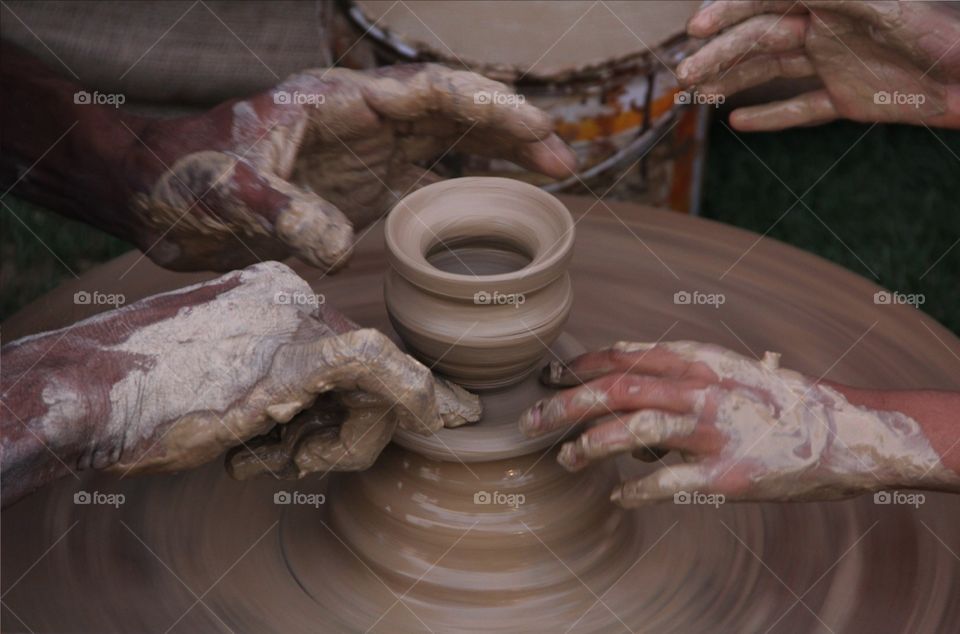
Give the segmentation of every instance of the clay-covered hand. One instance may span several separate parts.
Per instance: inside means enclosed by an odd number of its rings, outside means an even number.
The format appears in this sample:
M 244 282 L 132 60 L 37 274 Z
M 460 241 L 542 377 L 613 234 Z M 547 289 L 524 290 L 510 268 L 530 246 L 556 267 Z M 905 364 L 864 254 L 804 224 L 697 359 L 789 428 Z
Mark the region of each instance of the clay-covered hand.
M 699 10 L 688 23 L 688 34 L 712 40 L 678 67 L 680 83 L 707 94 L 730 95 L 776 78 L 818 77 L 824 87 L 783 101 L 736 109 L 730 116 L 732 126 L 742 131 L 775 130 L 795 126 L 819 124 L 841 118 L 865 122 L 896 122 L 960 128 L 960 14 L 960 7 L 946 3 L 922 2 L 808 0 L 804 2 L 780 1 L 718 1 Z
M 335 269 L 346 263 L 356 231 L 377 219 L 407 193 L 439 179 L 429 168 L 448 153 L 471 153 L 511 160 L 525 167 L 557 178 L 569 175 L 575 163 L 574 155 L 552 131 L 552 121 L 546 113 L 515 98 L 507 86 L 470 72 L 429 64 L 396 66 L 362 72 L 343 69 L 311 70 L 292 76 L 272 90 L 245 100 L 230 102 L 198 117 L 144 123 L 138 155 L 152 175 L 130 201 L 140 226 L 133 239 L 156 263 L 170 268 L 227 270 L 263 259 L 280 259 L 292 254 L 317 267 Z
M 619 343 L 609 349 L 588 353 L 566 364 L 554 363 L 544 370 L 544 381 L 553 386 L 575 386 L 536 404 L 520 418 L 523 432 L 534 436 L 591 419 L 601 419 L 578 438 L 563 445 L 557 459 L 570 470 L 581 469 L 593 461 L 629 451 L 646 460 L 660 460 L 662 467 L 644 478 L 626 482 L 612 493 L 612 499 L 628 507 L 664 501 L 681 492 L 721 493 L 729 500 L 791 500 L 834 499 L 887 487 L 923 485 L 934 487 L 960 483 L 958 475 L 945 467 L 919 424 L 906 414 L 855 406 L 835 389 L 796 372 L 779 367 L 779 355 L 768 352 L 760 362 L 715 345 L 689 342 L 655 344 Z M 686 462 L 667 464 L 661 459 L 666 450 L 677 450 Z
M 5 495 L 42 483 L 46 468 L 103 469 L 123 474 L 188 469 L 212 460 L 229 448 L 239 447 L 228 465 L 239 478 L 260 471 L 280 477 L 299 477 L 315 471 L 365 469 L 375 460 L 397 426 L 424 434 L 479 419 L 479 398 L 432 375 L 429 369 L 399 350 L 381 331 L 359 328 L 325 305 L 304 281 L 285 265 L 268 261 L 195 286 L 159 295 L 96 316 L 62 330 L 27 338 L 5 346 L 2 373 L 5 407 L 2 412 Z M 269 432 L 279 424 L 281 428 L 273 445 L 268 437 L 250 440 Z

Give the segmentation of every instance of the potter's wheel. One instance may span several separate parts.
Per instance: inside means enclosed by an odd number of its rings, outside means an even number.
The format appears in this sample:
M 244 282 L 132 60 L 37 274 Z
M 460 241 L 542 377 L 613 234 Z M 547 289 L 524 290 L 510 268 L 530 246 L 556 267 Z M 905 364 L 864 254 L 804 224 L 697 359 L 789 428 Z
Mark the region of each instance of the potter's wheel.
M 180 476 L 127 479 L 85 476 L 82 483 L 69 477 L 3 512 L 3 630 L 8 631 L 340 631 L 358 626 L 334 624 L 328 612 L 394 598 L 363 573 L 353 554 L 376 547 L 359 530 L 357 539 L 341 545 L 328 529 L 337 525 L 329 507 L 274 505 L 273 492 L 328 493 L 330 506 L 360 481 L 354 476 L 311 479 L 293 484 L 265 480 L 241 483 L 230 480 L 219 463 Z M 539 630 L 551 612 L 581 605 L 590 608 L 572 630 L 581 632 L 601 620 L 620 630 L 742 632 L 746 631 L 923 632 L 956 631 L 960 620 L 960 531 L 960 498 L 929 493 L 922 507 L 875 505 L 869 496 L 840 503 L 650 507 L 630 516 L 637 529 L 622 545 L 623 560 L 637 561 L 610 590 L 604 575 L 622 561 L 581 575 L 589 590 L 571 575 L 584 555 L 575 548 L 577 519 L 590 509 L 522 507 L 524 522 L 544 543 L 539 564 L 568 595 L 569 604 L 532 606 L 526 615 L 513 604 L 498 611 L 527 624 L 508 628 L 497 614 L 469 613 L 471 629 Z M 820 260 L 767 239 L 759 244 L 721 281 L 717 279 L 754 243 L 755 235 L 696 219 L 610 203 L 629 229 L 598 205 L 579 223 L 572 273 L 576 300 L 566 331 L 587 348 L 619 340 L 696 339 L 717 342 L 743 353 L 782 350 L 784 366 L 858 386 L 960 389 L 960 342 L 931 319 L 907 306 L 874 305 L 872 284 Z M 72 294 L 80 288 L 126 293 L 128 301 L 203 277 L 162 272 L 143 261 L 118 282 L 137 257 L 128 254 L 53 292 L 4 324 L 5 339 L 69 323 L 90 307 L 72 305 Z M 348 270 L 316 285 L 329 302 L 365 325 L 388 328 L 380 291 L 383 269 L 381 237 L 376 229 L 363 241 Z M 473 535 L 438 546 L 441 561 L 425 570 L 419 584 L 378 623 L 374 631 L 453 630 L 456 624 L 433 621 L 419 591 L 457 579 L 455 566 Z M 118 509 L 73 505 L 74 491 L 124 492 L 127 502 Z M 676 291 L 723 292 L 727 299 L 723 307 L 676 305 Z M 402 549 L 389 550 L 397 575 L 418 569 Z M 586 199 L 565 200 L 577 219 L 590 205 Z M 402 469 L 393 448 L 376 467 Z M 323 574 L 336 565 L 352 571 L 340 577 Z M 537 540 L 518 525 L 515 540 Z M 360 629 L 370 627 L 381 614 L 372 613 Z M 300 268 L 307 280 L 318 280 L 318 273 Z M 553 464 L 550 455 L 535 468 Z M 505 583 L 523 583 L 517 574 Z

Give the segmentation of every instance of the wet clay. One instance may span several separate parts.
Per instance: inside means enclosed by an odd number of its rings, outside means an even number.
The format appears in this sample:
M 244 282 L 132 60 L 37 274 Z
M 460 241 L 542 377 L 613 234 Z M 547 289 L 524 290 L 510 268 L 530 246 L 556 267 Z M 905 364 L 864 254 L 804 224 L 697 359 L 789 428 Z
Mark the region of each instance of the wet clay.
M 559 432 L 534 439 L 525 437 L 516 422 L 524 407 L 548 394 L 533 373 L 545 360 L 570 358 L 584 351 L 569 334 L 558 340 L 572 305 L 572 291 L 567 267 L 572 255 L 575 235 L 573 217 L 557 198 L 531 185 L 516 180 L 501 178 L 460 178 L 432 184 L 402 199 L 385 221 L 385 241 L 390 267 L 385 276 L 384 297 L 391 322 L 409 351 L 434 370 L 467 387 L 482 390 L 484 413 L 480 423 L 460 430 L 440 430 L 428 436 L 399 432 L 394 439 L 402 446 L 433 459 L 471 462 L 498 460 L 552 447 L 564 432 Z
M 629 595 L 608 596 L 607 601 L 617 616 L 598 604 L 583 583 L 601 593 L 627 574 L 624 589 L 634 584 L 632 573 L 644 541 L 637 516 L 606 502 L 607 490 L 618 477 L 612 463 L 582 474 L 571 474 L 538 451 L 518 458 L 464 465 L 430 459 L 393 447 L 368 471 L 348 480 L 340 480 L 328 491 L 329 526 L 345 544 L 326 539 L 321 546 L 308 538 L 313 528 L 308 518 L 295 522 L 281 540 L 290 557 L 291 571 L 306 592 L 338 617 L 339 625 L 353 631 L 425 631 L 424 624 L 436 631 L 562 631 L 576 623 L 577 631 L 625 630 L 616 617 L 637 625 L 637 612 Z M 401 594 L 412 611 L 395 602 Z M 384 582 L 371 583 L 371 571 Z M 339 573 L 327 574 L 331 566 Z
M 119 480 L 101 475 L 67 478 L 3 511 L 3 600 L 33 631 L 218 631 L 510 631 L 804 632 L 953 631 L 960 620 L 960 563 L 949 551 L 960 552 L 956 497 L 927 493 L 923 505 L 874 504 L 870 495 L 840 502 L 795 504 L 657 505 L 634 513 L 609 504 L 613 461 L 571 475 L 556 464 L 556 449 L 495 461 L 437 461 L 391 447 L 370 471 L 283 483 L 267 480 L 233 481 L 218 463 L 180 475 Z M 781 349 L 783 365 L 811 375 L 867 387 L 960 389 L 960 342 L 932 319 L 905 305 L 875 305 L 870 282 L 801 251 L 708 221 L 611 202 L 594 208 L 577 224 L 577 246 L 569 269 L 576 298 L 564 331 L 591 350 L 618 341 L 709 340 L 750 356 Z M 60 288 L 3 327 L 7 337 L 63 325 L 93 307 L 72 305 L 72 294 L 83 287 L 126 293 L 129 300 L 196 281 L 141 262 L 119 285 L 115 280 L 137 259 L 134 253 Z M 381 294 L 385 258 L 382 233 L 375 229 L 360 242 L 347 272 L 327 277 L 304 266 L 297 269 L 328 301 L 361 324 L 392 333 Z M 75 491 L 123 492 L 128 502 L 118 508 L 72 504 Z M 724 292 L 727 301 L 718 308 L 674 303 L 675 292 Z M 628 459 L 615 464 L 623 474 L 641 475 L 657 469 Z M 595 201 L 569 197 L 562 199 L 578 219 Z M 299 495 L 300 503 L 274 503 L 280 492 Z M 23 629 L 6 609 L 3 620 Z
M 428 366 L 468 388 L 494 388 L 514 384 L 532 372 L 565 323 L 573 300 L 567 268 L 574 244 L 574 224 L 569 212 L 555 197 L 531 185 L 506 178 L 460 178 L 432 184 L 402 199 L 391 212 L 385 223 L 385 238 L 390 267 L 385 279 L 384 296 L 393 325 L 413 354 Z M 527 263 L 513 271 L 488 274 L 519 258 Z M 464 248 L 471 250 L 463 256 L 458 255 Z
M 618 480 L 613 462 L 580 475 L 568 473 L 553 458 L 553 450 L 563 431 L 532 440 L 521 435 L 519 413 L 546 392 L 532 372 L 544 358 L 568 359 L 582 350 L 568 334 L 554 345 L 571 308 L 572 294 L 567 269 L 574 241 L 574 220 L 560 201 L 532 185 L 501 178 L 461 178 L 434 184 L 406 197 L 389 213 L 384 230 L 389 263 L 384 292 L 389 317 L 409 350 L 434 369 L 473 388 L 480 388 L 485 412 L 478 423 L 426 436 L 397 432 L 397 447 L 387 451 L 373 468 L 349 480 L 340 479 L 329 491 L 330 529 L 336 539 L 318 544 L 293 531 L 283 536 L 293 574 L 301 586 L 349 630 L 415 631 L 441 623 L 446 630 L 468 631 L 497 613 L 488 629 L 555 630 L 577 624 L 591 631 L 612 626 L 610 618 L 635 620 L 625 605 L 591 614 L 596 599 L 579 591 L 582 585 L 607 589 L 630 571 L 641 551 L 637 517 L 603 501 L 605 490 Z M 442 577 L 420 583 L 442 561 Z M 399 596 L 417 609 L 396 609 Z M 309 522 L 294 528 L 310 532 Z

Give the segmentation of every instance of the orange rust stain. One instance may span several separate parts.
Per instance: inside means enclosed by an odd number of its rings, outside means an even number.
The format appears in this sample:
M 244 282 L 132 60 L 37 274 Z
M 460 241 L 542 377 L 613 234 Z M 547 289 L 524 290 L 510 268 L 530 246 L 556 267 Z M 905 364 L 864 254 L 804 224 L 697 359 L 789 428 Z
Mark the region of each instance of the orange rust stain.
M 694 200 L 694 168 L 700 152 L 696 135 L 698 120 L 701 115 L 696 108 L 690 108 L 682 113 L 681 117 L 674 130 L 677 154 L 674 158 L 668 202 L 670 208 L 680 212 L 691 213 Z
M 605 107 L 613 110 L 608 114 L 601 114 L 591 117 L 586 116 L 575 122 L 556 120 L 555 124 L 558 135 L 567 142 L 578 142 L 600 140 L 643 127 L 645 118 L 642 109 L 635 107 L 623 109 L 618 99 L 623 90 L 609 92 L 605 100 Z M 678 90 L 674 90 L 668 94 L 654 100 L 651 105 L 651 112 L 655 120 L 668 112 L 675 106 L 674 96 Z

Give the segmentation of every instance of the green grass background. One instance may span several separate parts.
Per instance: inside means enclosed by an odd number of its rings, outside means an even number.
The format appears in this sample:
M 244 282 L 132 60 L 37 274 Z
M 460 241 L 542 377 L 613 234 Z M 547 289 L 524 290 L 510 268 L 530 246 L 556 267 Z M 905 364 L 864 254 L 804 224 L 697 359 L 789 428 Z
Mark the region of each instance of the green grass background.
M 720 116 L 711 124 L 702 215 L 761 233 L 818 254 L 895 291 L 925 294 L 924 310 L 960 335 L 960 180 L 960 133 L 917 127 L 839 123 L 819 127 L 764 134 L 733 134 Z M 0 319 L 72 275 L 68 268 L 77 274 L 132 247 L 128 244 L 78 222 L 68 221 L 7 195 L 0 210 Z M 800 195 L 812 186 L 803 199 L 813 212 L 798 204 L 777 223 L 777 219 L 797 200 L 786 187 Z
M 925 294 L 923 310 L 960 335 L 960 215 L 960 132 L 905 126 L 881 125 L 872 126 L 843 122 L 818 127 L 763 134 L 736 134 L 719 119 L 711 126 L 702 215 L 767 235 L 820 255 L 893 291 Z M 803 199 L 810 210 L 798 203 L 778 224 L 777 219 L 796 201 L 787 186 L 799 196 L 812 187 Z

